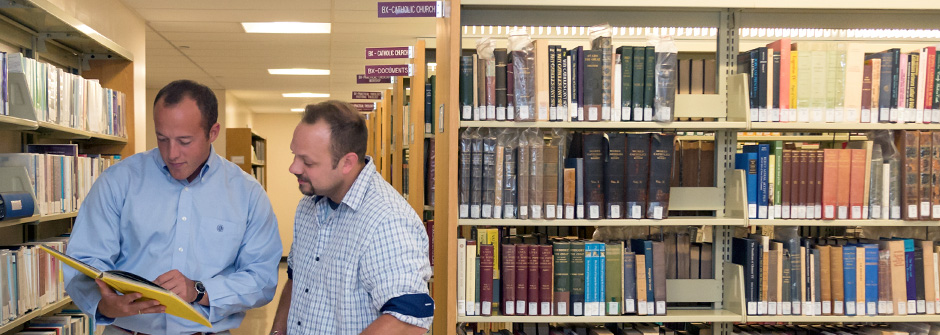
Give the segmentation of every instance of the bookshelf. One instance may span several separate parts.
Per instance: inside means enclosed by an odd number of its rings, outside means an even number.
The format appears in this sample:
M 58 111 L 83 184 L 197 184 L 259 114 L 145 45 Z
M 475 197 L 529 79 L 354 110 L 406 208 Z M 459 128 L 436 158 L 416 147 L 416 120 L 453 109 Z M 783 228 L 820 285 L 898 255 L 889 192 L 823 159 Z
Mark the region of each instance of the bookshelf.
M 266 149 L 267 144 L 265 138 L 253 132 L 251 128 L 226 128 L 226 143 L 227 159 L 237 165 L 245 172 L 255 177 L 264 188 L 267 189 L 267 169 L 265 164 L 267 160 Z
M 714 333 L 726 335 L 731 333 L 731 322 L 835 322 L 937 322 L 936 315 L 835 317 L 823 316 L 742 316 L 743 298 L 725 296 L 709 311 L 669 310 L 665 320 L 652 316 L 574 317 L 480 316 L 458 318 L 455 305 L 457 275 L 454 244 L 460 226 L 571 226 L 690 225 L 682 221 L 697 219 L 675 218 L 660 221 L 634 220 L 505 220 L 460 219 L 457 212 L 459 130 L 466 127 L 523 128 L 528 127 L 628 131 L 714 131 L 716 135 L 679 137 L 685 140 L 716 140 L 716 169 L 728 168 L 739 141 L 839 142 L 865 139 L 848 133 L 880 129 L 907 130 L 938 130 L 940 124 L 884 123 L 774 123 L 753 121 L 746 111 L 748 105 L 746 76 L 734 75 L 737 52 L 776 40 L 744 34 L 741 28 L 904 29 L 934 29 L 940 4 L 922 2 L 897 4 L 872 1 L 794 2 L 783 4 L 768 1 L 746 2 L 734 0 L 708 4 L 685 1 L 641 1 L 626 5 L 607 0 L 572 1 L 568 0 L 518 1 L 510 5 L 495 0 L 454 0 L 445 2 L 445 15 L 438 19 L 437 46 L 438 79 L 436 108 L 443 109 L 442 118 L 435 120 L 436 163 L 439 168 L 436 177 L 437 220 L 434 299 L 446 303 L 436 306 L 434 334 L 453 334 L 455 324 L 463 322 L 544 322 L 604 323 L 611 322 L 694 322 L 698 320 L 715 323 Z M 533 39 L 545 39 L 564 45 L 566 37 L 557 37 L 549 26 L 568 27 L 586 27 L 605 22 L 618 26 L 641 27 L 703 27 L 717 29 L 710 38 L 679 38 L 680 51 L 714 52 L 718 61 L 718 96 L 714 97 L 677 97 L 676 117 L 682 117 L 683 106 L 718 111 L 718 122 L 677 121 L 666 123 L 640 122 L 546 122 L 461 121 L 458 97 L 460 56 L 463 50 L 471 48 L 479 37 L 493 36 L 504 39 L 510 27 L 529 27 Z M 714 218 L 703 225 L 715 224 L 715 260 L 730 260 L 730 240 L 735 226 L 813 226 L 930 227 L 940 225 L 937 221 L 865 220 L 741 220 L 727 218 L 730 212 L 742 210 L 739 204 L 726 200 L 722 209 L 725 218 Z M 922 46 L 938 44 L 936 37 L 911 40 L 870 38 L 852 40 L 870 44 L 870 51 L 882 50 L 893 46 Z M 715 180 L 724 200 L 729 193 L 740 194 L 735 176 L 726 175 Z M 749 136 L 737 134 L 746 131 L 767 131 L 824 133 L 820 135 L 776 136 Z M 729 291 L 727 280 L 736 270 L 724 266 L 717 274 L 724 293 Z M 630 45 L 640 38 L 614 36 L 614 45 Z M 742 311 L 739 315 L 722 316 L 732 308 Z M 502 32 L 477 33 L 488 28 L 498 27 Z M 689 313 L 687 318 L 669 318 L 679 313 Z M 714 313 L 713 317 L 701 320 L 705 313 Z M 845 37 L 833 35 L 830 40 L 840 40 Z M 892 10 L 881 17 L 882 9 Z M 583 35 L 574 37 L 585 40 L 589 37 Z M 679 203 L 671 201 L 670 208 Z
M 407 146 L 405 142 L 405 127 L 408 121 L 405 115 L 409 100 L 408 91 L 410 77 L 393 77 L 393 84 L 390 96 L 382 97 L 391 100 L 391 117 L 390 119 L 391 135 L 389 144 L 391 161 L 391 184 L 399 193 L 404 195 L 404 167 L 407 166 L 404 153 Z
M 417 40 L 414 46 L 414 57 L 411 61 L 414 66 L 414 72 L 410 80 L 411 93 L 408 123 L 406 127 L 406 141 L 409 147 L 408 154 L 408 177 L 409 191 L 407 195 L 408 202 L 417 213 L 423 213 L 426 204 L 425 197 L 425 158 L 428 153 L 425 150 L 425 112 L 426 100 L 425 87 L 427 79 L 426 44 L 425 40 Z
M 22 153 L 30 144 L 59 144 L 76 145 L 78 154 L 128 157 L 135 153 L 136 135 L 134 97 L 143 82 L 143 73 L 135 70 L 134 55 L 127 47 L 92 29 L 86 23 L 96 22 L 96 26 L 108 29 L 114 24 L 139 25 L 143 30 L 143 22 L 133 15 L 131 20 L 119 10 L 112 12 L 104 23 L 100 22 L 102 15 L 83 13 L 75 3 L 43 0 L 29 0 L 6 4 L 0 11 L 0 41 L 9 56 L 16 55 L 9 50 L 18 50 L 26 61 L 33 60 L 61 69 L 63 74 L 75 74 L 87 80 L 96 80 L 102 89 L 109 89 L 122 93 L 113 96 L 111 109 L 103 109 L 101 123 L 81 115 L 68 113 L 61 99 L 54 102 L 62 109 L 56 115 L 36 107 L 32 102 L 40 95 L 47 98 L 40 88 L 32 88 L 25 80 L 25 73 L 5 72 L 3 77 L 12 98 L 16 91 L 22 93 L 21 100 L 10 100 L 9 115 L 0 115 L 0 153 Z M 0 244 L 10 245 L 50 238 L 70 230 L 77 212 L 63 208 L 65 212 L 0 221 Z M 22 329 L 33 318 L 58 312 L 72 303 L 69 297 L 49 303 L 42 303 L 27 311 L 19 311 L 19 316 L 0 325 L 0 334 L 12 334 Z M 68 172 L 76 192 L 85 192 L 78 183 L 80 158 L 75 158 L 76 171 Z M 73 200 L 76 210 L 81 197 L 77 195 Z M 51 181 L 54 177 L 48 176 L 44 180 Z M 37 196 L 36 206 L 41 202 Z

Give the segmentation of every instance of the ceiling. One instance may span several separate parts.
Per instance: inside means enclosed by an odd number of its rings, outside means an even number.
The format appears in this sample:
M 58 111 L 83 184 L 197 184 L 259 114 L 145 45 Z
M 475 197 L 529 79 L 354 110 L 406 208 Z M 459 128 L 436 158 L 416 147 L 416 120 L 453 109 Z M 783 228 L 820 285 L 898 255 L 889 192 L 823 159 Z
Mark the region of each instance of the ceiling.
M 417 38 L 435 36 L 435 18 L 377 18 L 377 0 L 278 0 L 268 1 L 246 0 L 122 0 L 130 7 L 138 12 L 147 23 L 146 57 L 147 89 L 158 89 L 173 80 L 187 78 L 203 83 L 214 89 L 224 89 L 233 94 L 247 108 L 256 113 L 283 113 L 323 99 L 283 98 L 280 94 L 300 92 L 329 93 L 333 99 L 350 100 L 352 91 L 377 91 L 389 88 L 388 84 L 356 84 L 356 74 L 363 74 L 365 65 L 407 63 L 405 59 L 383 60 L 365 60 L 366 47 L 413 46 Z M 248 34 L 242 29 L 241 22 L 272 22 L 277 21 L 332 22 L 331 34 Z M 288 76 L 267 74 L 268 68 L 311 68 L 332 70 L 330 76 Z

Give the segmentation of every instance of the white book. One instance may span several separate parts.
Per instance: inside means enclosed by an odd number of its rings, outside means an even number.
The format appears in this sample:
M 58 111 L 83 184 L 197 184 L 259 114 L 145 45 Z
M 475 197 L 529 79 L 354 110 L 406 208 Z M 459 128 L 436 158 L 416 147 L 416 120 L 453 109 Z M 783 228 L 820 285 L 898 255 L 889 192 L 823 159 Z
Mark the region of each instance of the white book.
M 457 305 L 457 310 L 458 316 L 466 316 L 466 273 L 467 269 L 466 262 L 466 254 L 467 250 L 466 239 L 462 238 L 458 238 L 457 243 Z

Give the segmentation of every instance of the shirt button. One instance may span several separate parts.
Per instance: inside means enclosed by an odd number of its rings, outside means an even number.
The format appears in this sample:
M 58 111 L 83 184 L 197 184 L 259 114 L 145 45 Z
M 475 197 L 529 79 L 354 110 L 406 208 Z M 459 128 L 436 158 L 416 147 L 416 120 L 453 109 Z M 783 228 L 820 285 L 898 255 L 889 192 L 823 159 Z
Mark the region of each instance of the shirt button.
M 297 323 L 299 327 L 301 324 L 301 322 L 299 321 Z
M 188 187 L 184 187 L 184 191 L 189 191 L 189 188 Z
M 187 221 L 187 216 L 186 218 L 185 216 L 180 219 L 183 221 Z
M 183 252 L 183 248 L 181 246 L 178 250 L 179 252 Z
M 309 289 L 305 289 L 305 293 L 309 293 Z
M 318 257 L 316 257 L 315 260 L 318 261 L 321 259 Z

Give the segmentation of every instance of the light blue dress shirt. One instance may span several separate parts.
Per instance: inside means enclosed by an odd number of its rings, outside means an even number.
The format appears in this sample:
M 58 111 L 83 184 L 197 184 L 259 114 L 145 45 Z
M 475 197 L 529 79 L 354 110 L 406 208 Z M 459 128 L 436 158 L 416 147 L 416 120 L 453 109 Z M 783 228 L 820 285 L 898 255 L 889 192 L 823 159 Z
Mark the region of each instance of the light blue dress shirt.
M 169 314 L 148 314 L 112 319 L 96 313 L 101 296 L 94 281 L 68 267 L 63 268 L 67 291 L 79 308 L 96 319 L 99 325 L 113 324 L 123 328 L 150 334 L 188 334 L 207 331 L 216 332 L 237 328 L 248 309 L 265 305 L 273 299 L 278 278 L 277 268 L 282 254 L 282 246 L 275 216 L 266 193 L 257 181 L 234 164 L 211 152 L 198 177 L 192 182 L 175 180 L 170 174 L 157 148 L 127 158 L 106 170 L 94 184 L 80 210 L 67 249 L 67 254 L 101 270 L 117 269 L 134 273 L 152 281 L 165 272 L 176 269 L 190 279 L 203 281 L 211 307 L 194 304 L 213 325 L 213 329 Z

